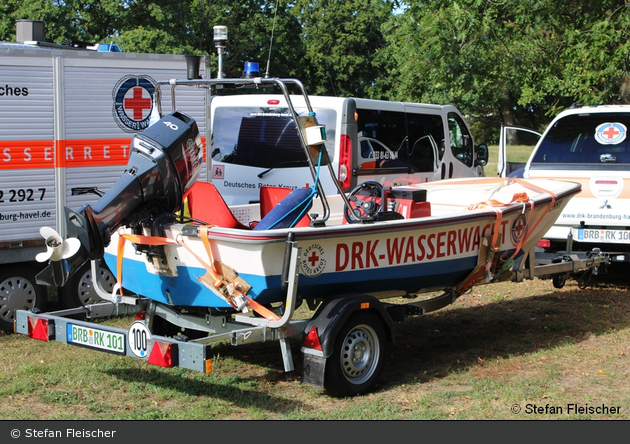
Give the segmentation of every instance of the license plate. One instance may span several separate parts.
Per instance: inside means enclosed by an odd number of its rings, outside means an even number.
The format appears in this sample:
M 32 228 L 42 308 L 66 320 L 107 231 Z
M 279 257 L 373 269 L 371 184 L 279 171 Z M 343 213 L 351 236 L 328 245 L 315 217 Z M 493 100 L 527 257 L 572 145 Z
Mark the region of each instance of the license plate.
M 67 326 L 67 343 L 107 351 L 112 353 L 124 355 L 126 342 L 124 334 L 116 333 L 100 329 L 90 328 L 68 323 Z
M 578 228 L 573 231 L 574 235 L 574 239 L 583 242 L 617 243 L 630 244 L 630 230 L 593 229 Z M 575 234 L 577 230 L 577 237 Z

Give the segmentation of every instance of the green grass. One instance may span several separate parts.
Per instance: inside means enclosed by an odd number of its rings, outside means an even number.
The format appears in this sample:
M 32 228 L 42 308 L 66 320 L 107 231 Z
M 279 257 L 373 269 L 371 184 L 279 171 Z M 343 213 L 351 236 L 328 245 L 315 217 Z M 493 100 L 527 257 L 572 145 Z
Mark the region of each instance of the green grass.
M 373 393 L 350 399 L 331 398 L 322 390 L 300 384 L 300 341 L 291 341 L 297 371 L 285 374 L 278 343 L 267 343 L 236 347 L 222 344 L 213 348 L 213 374 L 151 366 L 139 360 L 107 354 L 55 342 L 45 343 L 14 334 L 0 334 L 0 408 L 4 420 L 42 419 L 201 420 L 228 419 L 267 420 L 414 420 L 487 419 L 501 420 L 554 419 L 630 419 L 630 300 L 627 296 L 628 280 L 622 273 L 598 276 L 594 286 L 581 291 L 574 280 L 569 280 L 564 288 L 555 290 L 548 279 L 478 286 L 447 308 L 422 317 L 410 318 L 396 326 L 396 342 L 388 350 L 385 371 Z M 622 409 L 619 415 L 524 413 L 528 405 L 565 407 L 569 404 L 618 406 Z M 120 318 L 107 321 L 122 326 L 133 320 Z

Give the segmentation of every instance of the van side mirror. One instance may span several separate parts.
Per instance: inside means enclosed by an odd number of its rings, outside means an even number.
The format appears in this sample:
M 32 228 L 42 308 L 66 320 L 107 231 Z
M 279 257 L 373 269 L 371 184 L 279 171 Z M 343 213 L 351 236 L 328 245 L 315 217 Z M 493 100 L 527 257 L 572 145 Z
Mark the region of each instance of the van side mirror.
M 476 147 L 477 155 L 477 157 L 475 161 L 475 166 L 483 166 L 487 165 L 489 157 L 489 152 L 488 148 L 486 144 L 481 144 Z

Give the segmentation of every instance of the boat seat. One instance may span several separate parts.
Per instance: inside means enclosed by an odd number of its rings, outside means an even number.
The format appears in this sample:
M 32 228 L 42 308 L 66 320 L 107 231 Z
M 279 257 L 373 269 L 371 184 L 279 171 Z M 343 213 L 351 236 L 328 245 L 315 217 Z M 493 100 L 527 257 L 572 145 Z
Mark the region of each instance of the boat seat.
M 191 217 L 206 224 L 226 228 L 230 228 L 251 229 L 237 220 L 214 185 L 208 182 L 196 181 L 183 197 L 187 200 L 189 213 Z
M 313 202 L 313 198 L 316 192 L 312 187 L 293 189 L 273 207 L 261 220 L 253 229 L 257 231 L 271 229 L 289 228 L 297 226 L 301 223 L 303 224 L 299 226 L 309 226 L 310 220 L 307 215 L 308 210 L 312 207 Z M 263 212 L 264 205 L 266 210 L 268 205 L 281 194 L 286 192 L 275 190 L 277 195 L 273 197 L 268 196 L 267 202 L 263 205 L 263 198 L 261 193 L 261 216 Z M 274 190 L 268 190 L 269 194 L 273 194 Z M 304 219 L 306 219 L 306 225 L 305 224 Z

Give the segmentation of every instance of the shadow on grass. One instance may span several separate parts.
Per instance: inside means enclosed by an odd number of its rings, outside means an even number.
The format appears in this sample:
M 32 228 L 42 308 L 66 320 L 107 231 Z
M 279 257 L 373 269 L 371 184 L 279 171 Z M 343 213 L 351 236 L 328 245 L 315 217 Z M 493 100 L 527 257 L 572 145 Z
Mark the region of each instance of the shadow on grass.
M 288 411 L 297 411 L 303 406 L 303 402 L 273 395 L 267 386 L 283 382 L 299 382 L 300 376 L 299 369 L 285 374 L 278 344 L 274 343 L 253 344 L 236 347 L 228 345 L 220 345 L 212 348 L 211 354 L 214 362 L 213 367 L 230 367 L 225 369 L 220 368 L 207 375 L 182 369 L 164 369 L 149 365 L 143 369 L 133 368 L 123 368 L 107 369 L 107 374 L 134 384 L 145 384 L 191 396 L 228 400 L 233 405 L 244 408 L 258 407 L 263 410 L 281 414 Z M 292 346 L 295 357 L 298 350 L 295 341 Z M 234 359 L 230 364 L 222 363 Z
M 488 295 L 482 301 L 466 295 L 447 308 L 429 315 L 414 317 L 396 325 L 395 335 L 396 343 L 389 348 L 385 369 L 378 387 L 383 390 L 407 383 L 424 383 L 466 370 L 479 362 L 524 355 L 570 343 L 579 343 L 591 337 L 611 333 L 630 325 L 630 299 L 627 294 L 628 278 L 624 272 L 618 275 L 594 277 L 589 288 L 582 290 L 577 288 L 502 301 L 488 302 Z M 274 396 L 263 386 L 280 382 L 299 383 L 301 373 L 300 338 L 292 338 L 290 342 L 295 360 L 295 372 L 284 373 L 279 344 L 272 342 L 235 347 L 228 345 L 219 345 L 212 348 L 212 356 L 234 361 L 229 367 L 216 372 L 215 380 L 196 379 L 165 371 L 150 372 L 133 369 L 115 369 L 107 372 L 121 379 L 173 389 L 194 396 L 202 396 L 226 399 L 241 407 L 262 406 L 269 411 L 286 411 L 303 403 L 280 396 Z M 526 281 L 518 285 L 528 285 Z
M 613 289 L 604 286 L 536 295 L 513 300 L 474 305 L 474 301 L 465 301 L 466 307 L 457 307 L 458 301 L 447 310 L 431 315 L 410 319 L 397 326 L 396 343 L 390 350 L 381 387 L 385 388 L 411 382 L 427 382 L 454 373 L 465 371 L 480 362 L 525 355 L 543 350 L 550 350 L 562 345 L 579 343 L 595 336 L 609 334 L 630 326 L 630 300 L 626 289 L 617 287 Z

